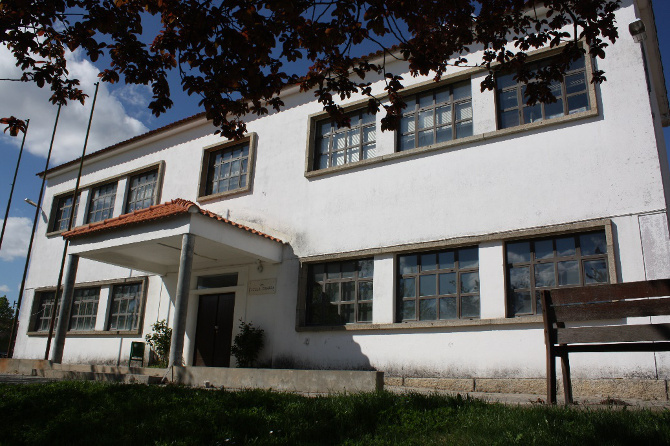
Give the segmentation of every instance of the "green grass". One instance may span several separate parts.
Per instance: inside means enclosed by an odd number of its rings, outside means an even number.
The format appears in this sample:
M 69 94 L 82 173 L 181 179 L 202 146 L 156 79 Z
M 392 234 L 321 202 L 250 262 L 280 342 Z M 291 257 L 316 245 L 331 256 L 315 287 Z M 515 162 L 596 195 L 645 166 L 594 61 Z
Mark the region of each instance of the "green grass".
M 86 382 L 59 382 L 50 384 L 0 385 L 0 445 L 228 445 L 232 444 L 295 445 L 428 445 L 436 444 L 472 445 L 574 445 L 606 444 L 611 445 L 670 445 L 670 411 L 565 409 L 558 407 L 511 407 L 468 399 L 430 395 L 395 395 L 386 392 L 313 398 L 262 391 L 231 392 L 171 386 L 116 385 Z

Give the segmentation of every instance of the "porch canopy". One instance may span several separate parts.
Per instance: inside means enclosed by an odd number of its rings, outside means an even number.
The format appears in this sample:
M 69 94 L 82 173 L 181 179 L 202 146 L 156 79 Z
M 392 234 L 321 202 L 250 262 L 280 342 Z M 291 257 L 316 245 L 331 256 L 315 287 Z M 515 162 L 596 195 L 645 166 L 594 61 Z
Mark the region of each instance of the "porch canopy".
M 169 361 L 171 365 L 181 365 L 183 361 L 183 348 L 191 271 L 198 268 L 255 263 L 259 261 L 269 263 L 281 263 L 283 245 L 281 240 L 230 220 L 201 208 L 189 200 L 176 199 L 169 202 L 80 227 L 63 233 L 63 237 L 69 241 L 69 261 L 65 276 L 58 323 L 56 330 L 52 360 L 57 363 L 61 363 L 68 319 L 65 313 L 72 303 L 78 261 L 79 257 L 160 275 L 177 272 L 177 285 L 171 347 Z
M 161 275 L 178 272 L 180 259 L 183 234 L 190 234 L 194 236 L 193 268 L 241 264 L 257 262 L 281 263 L 282 245 L 280 240 L 200 208 L 192 201 L 177 199 L 171 201 L 100 222 L 78 227 L 62 234 L 70 243 L 68 252 L 84 258 Z

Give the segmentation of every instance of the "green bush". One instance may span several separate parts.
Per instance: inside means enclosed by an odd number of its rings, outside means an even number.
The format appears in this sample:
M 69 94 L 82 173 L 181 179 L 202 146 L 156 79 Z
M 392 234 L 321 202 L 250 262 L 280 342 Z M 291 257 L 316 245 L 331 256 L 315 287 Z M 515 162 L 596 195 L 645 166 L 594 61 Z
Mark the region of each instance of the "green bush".
M 158 359 L 153 364 L 163 367 L 167 367 L 172 335 L 172 329 L 168 327 L 165 319 L 152 323 L 152 333 L 145 336 L 145 340 L 150 346 L 154 355 Z
M 231 353 L 235 356 L 238 367 L 248 368 L 253 366 L 264 345 L 264 330 L 253 326 L 252 322 L 247 323 L 241 320 L 239 327 L 240 332 L 235 336 L 233 344 L 231 348 Z

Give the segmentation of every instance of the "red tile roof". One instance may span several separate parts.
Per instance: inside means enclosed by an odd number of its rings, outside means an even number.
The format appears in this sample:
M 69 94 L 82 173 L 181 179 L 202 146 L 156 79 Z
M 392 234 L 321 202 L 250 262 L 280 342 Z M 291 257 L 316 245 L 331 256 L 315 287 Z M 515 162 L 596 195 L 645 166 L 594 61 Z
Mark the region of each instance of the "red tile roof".
M 147 223 L 189 213 L 192 208 L 196 208 L 196 212 L 206 216 L 271 240 L 277 242 L 282 243 L 282 241 L 276 238 L 246 226 L 229 220 L 213 212 L 202 209 L 193 202 L 183 199 L 174 199 L 172 201 L 153 206 L 99 222 L 89 224 L 75 228 L 62 234 L 65 239 L 70 239 L 110 230 L 124 228 L 128 226 Z

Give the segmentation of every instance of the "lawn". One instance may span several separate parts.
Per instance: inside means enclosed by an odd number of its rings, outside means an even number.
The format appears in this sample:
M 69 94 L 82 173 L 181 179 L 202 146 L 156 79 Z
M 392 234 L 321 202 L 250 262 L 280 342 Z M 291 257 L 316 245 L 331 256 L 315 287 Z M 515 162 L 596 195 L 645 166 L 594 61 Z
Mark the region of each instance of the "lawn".
M 670 411 L 611 409 L 567 409 L 559 407 L 510 407 L 466 398 L 431 395 L 397 395 L 386 392 L 311 398 L 291 394 L 256 391 L 233 392 L 172 386 L 119 385 L 87 382 L 59 382 L 47 384 L 10 385 L 0 383 L 0 445 L 235 445 L 248 444 L 277 445 L 417 445 L 448 444 L 505 445 L 509 444 L 568 445 L 606 444 L 611 445 L 655 445 L 670 444 Z

